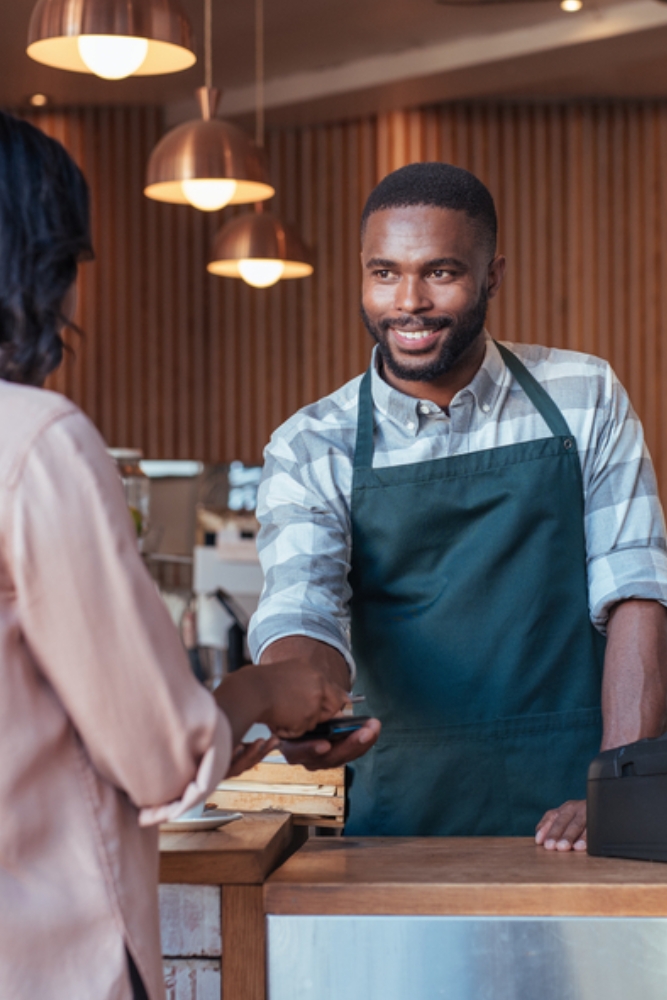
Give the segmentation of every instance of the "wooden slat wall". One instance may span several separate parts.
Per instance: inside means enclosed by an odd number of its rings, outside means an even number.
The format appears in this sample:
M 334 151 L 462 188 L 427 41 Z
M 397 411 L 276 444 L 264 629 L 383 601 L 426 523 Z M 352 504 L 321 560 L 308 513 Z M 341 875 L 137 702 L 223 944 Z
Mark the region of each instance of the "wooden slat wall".
M 612 363 L 642 418 L 664 496 L 667 491 L 667 441 L 660 432 L 667 418 L 667 351 L 662 342 L 667 333 L 667 102 L 621 103 L 612 104 L 524 105 L 461 105 L 384 115 L 378 121 L 378 169 L 380 176 L 404 164 L 433 158 L 447 160 L 474 171 L 491 189 L 499 209 L 500 250 L 507 255 L 509 267 L 504 289 L 490 309 L 489 327 L 499 339 L 540 343 L 598 354 Z
M 272 429 L 297 408 L 336 387 L 365 367 L 370 346 L 359 320 L 358 220 L 364 199 L 378 178 L 402 164 L 423 159 L 445 159 L 473 170 L 489 185 L 498 203 L 502 249 L 510 259 L 507 283 L 491 310 L 490 325 L 495 336 L 591 351 L 611 360 L 643 418 L 660 479 L 667 487 L 667 444 L 659 434 L 667 412 L 667 351 L 662 348 L 662 331 L 667 329 L 667 102 L 583 103 L 562 105 L 455 105 L 389 114 L 346 124 L 270 132 L 266 143 L 277 194 L 273 208 L 298 226 L 317 254 L 316 276 L 256 291 L 238 281 L 208 277 L 204 268 L 213 230 L 229 213 L 210 218 L 188 208 L 151 204 L 141 193 L 145 162 L 162 129 L 156 109 L 106 109 L 35 114 L 32 119 L 66 144 L 86 171 L 93 191 L 97 263 L 83 268 L 79 317 L 87 338 L 52 381 L 91 414 L 110 444 L 141 446 L 149 456 L 257 461 Z
M 268 137 L 268 151 L 278 194 L 271 208 L 297 225 L 307 242 L 316 248 L 318 269 L 312 279 L 283 282 L 269 290 L 250 289 L 242 281 L 210 277 L 204 268 L 215 229 L 239 209 L 208 216 L 186 207 L 157 204 L 142 196 L 145 163 L 161 131 L 160 114 L 157 110 L 123 108 L 33 114 L 30 119 L 67 146 L 84 170 L 92 188 L 96 262 L 81 269 L 78 319 L 86 339 L 69 338 L 76 352 L 49 381 L 50 386 L 69 395 L 94 419 L 109 444 L 141 447 L 150 457 L 195 457 L 211 461 L 258 461 L 271 431 L 295 410 L 363 370 L 370 351 L 359 322 L 358 221 L 366 196 L 377 180 L 375 122 L 367 121 L 338 126 L 275 132 Z

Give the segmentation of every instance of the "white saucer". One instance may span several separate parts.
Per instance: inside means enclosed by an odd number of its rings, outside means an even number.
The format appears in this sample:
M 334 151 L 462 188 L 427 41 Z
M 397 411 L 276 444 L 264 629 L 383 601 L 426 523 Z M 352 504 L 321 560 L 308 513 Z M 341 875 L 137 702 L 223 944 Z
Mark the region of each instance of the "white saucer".
M 223 825 L 242 818 L 242 813 L 220 810 L 207 810 L 200 818 L 185 817 L 161 824 L 159 829 L 163 832 L 174 832 L 214 830 Z

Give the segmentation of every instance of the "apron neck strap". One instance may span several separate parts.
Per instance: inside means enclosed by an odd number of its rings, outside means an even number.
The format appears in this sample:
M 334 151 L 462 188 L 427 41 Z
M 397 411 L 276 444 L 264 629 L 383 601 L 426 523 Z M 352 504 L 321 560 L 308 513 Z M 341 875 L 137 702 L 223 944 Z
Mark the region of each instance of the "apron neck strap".
M 554 436 L 571 436 L 571 432 L 563 415 L 556 404 L 546 391 L 530 373 L 517 356 L 501 344 L 494 340 L 495 345 L 510 372 L 539 412 Z
M 554 436 L 571 436 L 570 430 L 559 408 L 546 391 L 530 373 L 517 356 L 501 344 L 493 341 L 508 369 L 541 415 Z M 359 389 L 359 394 L 357 432 L 354 461 L 354 469 L 372 467 L 374 425 L 371 374 L 369 367 L 362 378 Z
M 357 432 L 354 462 L 354 468 L 368 468 L 372 467 L 374 422 L 371 383 L 371 371 L 370 366 L 362 378 L 359 389 Z

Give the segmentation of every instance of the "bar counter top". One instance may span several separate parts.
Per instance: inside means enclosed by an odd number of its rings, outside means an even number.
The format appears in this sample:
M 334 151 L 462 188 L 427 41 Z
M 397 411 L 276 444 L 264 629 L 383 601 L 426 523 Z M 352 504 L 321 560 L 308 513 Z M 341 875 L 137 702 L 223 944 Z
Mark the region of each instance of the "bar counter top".
M 584 852 L 549 852 L 535 844 L 532 838 L 327 839 L 310 840 L 266 881 L 264 888 L 264 907 L 266 914 L 469 915 L 492 916 L 667 916 L 667 864 L 591 857 Z
M 213 884 L 261 884 L 290 849 L 303 839 L 303 835 L 296 834 L 290 814 L 265 812 L 246 815 L 211 832 L 160 832 L 160 883 Z

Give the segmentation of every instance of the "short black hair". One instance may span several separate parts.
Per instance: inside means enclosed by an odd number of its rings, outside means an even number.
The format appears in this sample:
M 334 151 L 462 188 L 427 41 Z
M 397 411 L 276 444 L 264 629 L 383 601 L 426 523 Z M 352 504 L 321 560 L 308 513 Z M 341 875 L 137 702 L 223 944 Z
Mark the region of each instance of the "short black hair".
M 82 173 L 61 144 L 27 122 L 0 111 L 0 380 L 39 385 L 61 362 L 64 347 L 60 332 L 65 322 L 61 312 L 64 296 L 76 277 L 78 261 L 92 257 L 88 188 Z
M 495 255 L 497 239 L 497 215 L 492 195 L 484 184 L 474 175 L 465 169 L 446 163 L 434 161 L 409 164 L 394 171 L 383 178 L 368 197 L 361 217 L 361 231 L 362 239 L 369 215 L 381 210 L 423 205 L 462 211 L 476 223 L 492 257 Z

